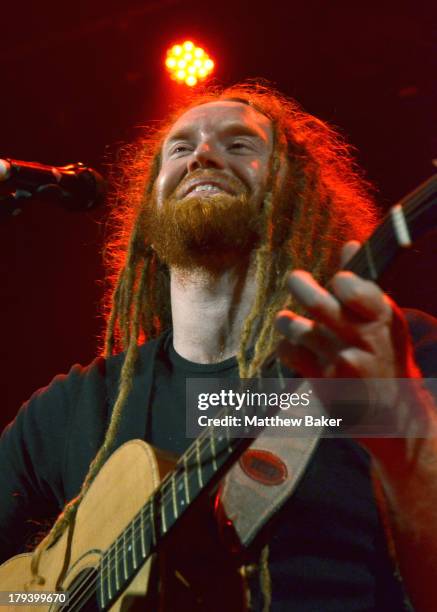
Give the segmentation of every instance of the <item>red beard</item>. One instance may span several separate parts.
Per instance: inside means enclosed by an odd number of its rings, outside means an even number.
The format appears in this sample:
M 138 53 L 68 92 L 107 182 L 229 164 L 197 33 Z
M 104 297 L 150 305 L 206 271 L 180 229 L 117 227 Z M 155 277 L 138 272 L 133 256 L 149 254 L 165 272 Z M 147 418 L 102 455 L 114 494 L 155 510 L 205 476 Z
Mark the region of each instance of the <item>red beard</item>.
M 260 233 L 260 205 L 250 200 L 246 191 L 240 195 L 232 195 L 224 192 L 216 194 L 204 193 L 179 199 L 174 194 L 158 208 L 155 196 L 145 212 L 145 225 L 144 229 L 147 241 L 152 244 L 160 259 L 169 266 L 185 270 L 203 269 L 213 274 L 217 274 L 236 265 L 247 262 L 252 251 L 259 241 Z

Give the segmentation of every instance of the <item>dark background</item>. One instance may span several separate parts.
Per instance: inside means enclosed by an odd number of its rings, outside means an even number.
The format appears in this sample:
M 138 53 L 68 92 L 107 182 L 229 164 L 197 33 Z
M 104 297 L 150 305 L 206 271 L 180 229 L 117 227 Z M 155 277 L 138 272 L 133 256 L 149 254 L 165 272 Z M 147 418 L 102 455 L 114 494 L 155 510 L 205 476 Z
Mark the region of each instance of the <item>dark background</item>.
M 217 2 L 181 0 L 143 1 L 32 2 L 28 1 L 2 3 L 0 29 L 0 113 L 1 121 L 0 156 L 60 165 L 79 160 L 105 173 L 121 145 L 134 139 L 146 122 L 163 117 L 178 91 L 161 66 L 168 45 L 189 38 L 204 46 L 216 61 L 215 77 L 225 84 L 259 75 L 272 81 L 284 92 L 298 99 L 305 109 L 338 126 L 357 151 L 357 158 L 376 187 L 381 207 L 386 208 L 433 173 L 432 160 L 436 158 L 437 61 L 436 22 L 431 3 L 305 2 L 296 1 L 260 3 L 225 0 Z M 84 213 L 72 213 L 40 201 L 30 202 L 19 216 L 3 219 L 0 224 L 0 266 L 2 399 L 0 426 L 12 418 L 22 401 L 57 373 L 67 371 L 73 362 L 88 363 L 96 353 L 103 320 L 98 316 L 103 274 L 101 252 L 104 231 L 105 207 Z M 435 235 L 396 266 L 389 285 L 400 305 L 417 307 L 437 315 Z

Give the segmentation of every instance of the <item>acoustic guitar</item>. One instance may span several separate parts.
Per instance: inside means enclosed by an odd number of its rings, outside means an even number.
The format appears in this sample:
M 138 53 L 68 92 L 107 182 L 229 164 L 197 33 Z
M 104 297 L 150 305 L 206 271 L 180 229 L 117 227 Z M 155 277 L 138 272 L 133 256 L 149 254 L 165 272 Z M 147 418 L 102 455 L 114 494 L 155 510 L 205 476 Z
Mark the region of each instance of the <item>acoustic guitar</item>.
M 44 610 L 92 611 L 101 610 L 121 611 L 138 609 L 151 611 L 184 609 L 221 610 L 244 610 L 245 599 L 237 562 L 227 558 L 217 542 L 213 544 L 212 572 L 194 543 L 207 539 L 212 520 L 203 527 L 195 508 L 201 508 L 225 474 L 252 442 L 251 437 L 232 438 L 226 430 L 205 429 L 177 461 L 167 454 L 157 451 L 143 441 L 133 440 L 120 447 L 112 454 L 95 479 L 80 505 L 73 525 L 41 556 L 39 572 L 46 579 L 43 585 L 32 585 L 33 602 L 23 596 L 21 600 L 30 610 L 36 602 Z M 437 222 L 437 175 L 434 175 L 390 210 L 383 222 L 345 267 L 365 278 L 376 281 L 399 252 L 435 226 Z M 31 580 L 30 561 L 33 554 L 20 554 L 0 565 L 0 592 L 10 592 L 10 606 L 6 605 L 5 610 L 15 610 L 13 595 L 23 591 Z M 178 567 L 180 557 L 198 555 L 200 560 L 197 567 L 207 585 L 203 590 L 193 587 L 191 577 Z M 161 588 L 163 572 L 178 585 L 171 589 L 176 601 L 170 602 Z M 172 535 L 178 532 L 183 535 L 194 530 L 193 542 L 186 538 L 184 544 Z M 223 604 L 224 583 L 233 585 L 228 603 Z M 190 604 L 182 604 L 182 594 L 189 591 Z M 269 416 L 277 412 L 279 408 L 263 407 Z M 169 571 L 160 561 L 170 558 Z M 261 428 L 254 426 L 253 437 L 259 435 Z M 230 408 L 224 410 L 223 415 L 231 414 Z

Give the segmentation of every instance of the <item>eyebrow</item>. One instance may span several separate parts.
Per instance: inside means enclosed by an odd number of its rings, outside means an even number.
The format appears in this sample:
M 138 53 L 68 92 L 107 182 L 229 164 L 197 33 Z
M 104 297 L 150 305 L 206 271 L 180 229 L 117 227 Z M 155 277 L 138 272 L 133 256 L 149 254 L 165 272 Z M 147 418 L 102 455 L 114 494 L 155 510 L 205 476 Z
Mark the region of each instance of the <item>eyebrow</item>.
M 264 141 L 265 139 L 261 136 L 260 132 L 255 129 L 237 122 L 231 122 L 224 125 L 223 131 L 225 135 L 229 134 L 234 135 L 244 135 L 258 139 Z

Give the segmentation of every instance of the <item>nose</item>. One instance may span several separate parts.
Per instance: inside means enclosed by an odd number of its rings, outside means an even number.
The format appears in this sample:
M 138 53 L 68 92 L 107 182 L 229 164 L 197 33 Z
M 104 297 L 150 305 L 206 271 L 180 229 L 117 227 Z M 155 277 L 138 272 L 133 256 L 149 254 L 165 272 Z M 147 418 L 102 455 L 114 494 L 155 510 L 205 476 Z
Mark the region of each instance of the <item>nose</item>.
M 223 169 L 224 163 L 220 154 L 210 143 L 204 142 L 199 144 L 194 150 L 188 161 L 187 168 L 190 173 L 200 168 L 214 168 Z

